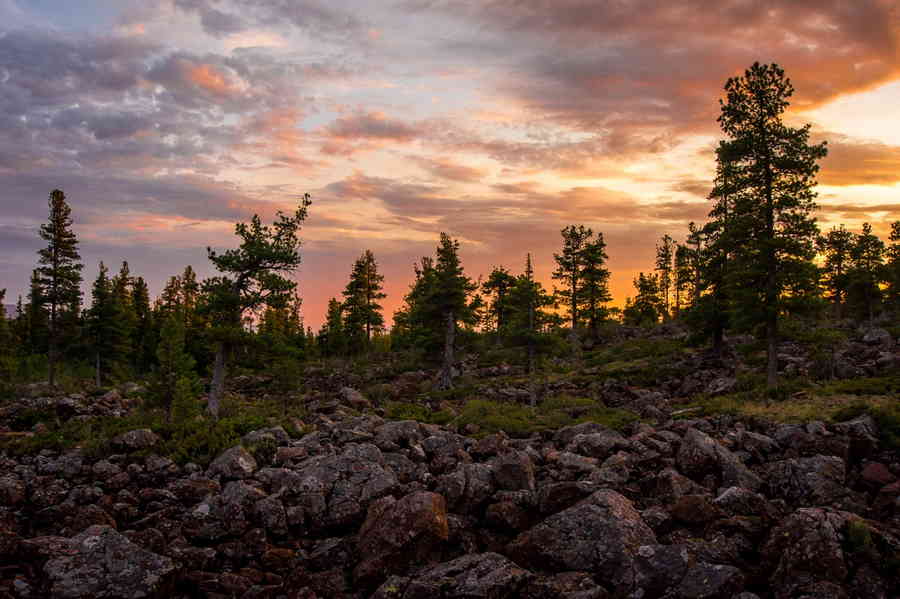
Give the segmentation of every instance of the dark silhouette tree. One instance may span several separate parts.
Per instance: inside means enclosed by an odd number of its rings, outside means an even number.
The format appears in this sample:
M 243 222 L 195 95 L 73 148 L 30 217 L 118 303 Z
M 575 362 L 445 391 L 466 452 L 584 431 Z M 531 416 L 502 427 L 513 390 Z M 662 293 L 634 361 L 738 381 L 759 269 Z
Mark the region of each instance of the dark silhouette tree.
M 434 313 L 441 315 L 446 325 L 442 366 L 438 378 L 437 389 L 449 389 L 453 386 L 455 337 L 458 322 L 472 323 L 476 315 L 470 297 L 478 287 L 465 274 L 458 254 L 459 242 L 442 231 L 437 249 L 434 271 L 434 286 L 432 295 L 428 299 Z
M 728 240 L 734 251 L 734 268 L 729 267 L 731 298 L 736 315 L 764 324 L 767 349 L 767 386 L 773 389 L 777 383 L 777 350 L 779 313 L 783 309 L 788 290 L 805 288 L 802 278 L 810 276 L 817 226 L 811 214 L 815 209 L 817 161 L 827 154 L 826 143 L 814 144 L 809 143 L 810 126 L 795 128 L 785 125 L 782 118 L 794 89 L 779 66 L 755 63 L 741 76 L 729 78 L 725 85 L 726 98 L 720 101 L 721 112 L 718 121 L 727 138 L 729 161 L 735 171 L 733 209 Z
M 585 320 L 592 339 L 597 339 L 599 323 L 606 319 L 608 312 L 606 305 L 612 298 L 609 288 L 609 282 L 610 272 L 606 266 L 608 258 L 603 234 L 598 232 L 595 237 L 589 237 L 584 243 L 581 252 L 581 267 L 579 276 L 580 284 L 580 290 L 578 294 L 578 310 L 581 319 Z
M 850 250 L 851 265 L 850 278 L 850 288 L 856 304 L 862 308 L 858 311 L 871 323 L 874 319 L 875 310 L 881 299 L 881 290 L 880 285 L 882 278 L 884 264 L 885 246 L 884 242 L 872 233 L 872 229 L 870 223 L 864 223 L 860 234 L 856 235 Z
M 563 247 L 561 253 L 554 253 L 554 257 L 557 267 L 552 274 L 552 278 L 563 283 L 562 287 L 554 289 L 554 293 L 560 303 L 567 307 L 573 336 L 578 327 L 579 319 L 580 295 L 583 285 L 582 276 L 584 261 L 584 247 L 592 235 L 592 230 L 581 225 L 570 225 L 561 230 L 563 241 Z
M 633 281 L 636 292 L 634 299 L 627 298 L 623 313 L 624 323 L 633 326 L 649 326 L 659 322 L 663 308 L 657 274 L 646 275 L 641 271 Z
M 331 298 L 328 303 L 326 320 L 321 329 L 319 335 L 319 342 L 323 355 L 330 357 L 337 357 L 346 355 L 348 348 L 348 341 L 344 323 L 344 312 L 343 305 L 335 298 Z
M 886 249 L 886 260 L 887 260 L 885 277 L 887 285 L 886 294 L 890 309 L 896 314 L 900 309 L 900 221 L 891 222 L 891 231 L 889 235 L 889 244 Z
M 187 399 L 178 397 L 187 391 L 195 401 L 199 383 L 195 370 L 195 360 L 185 351 L 185 323 L 177 311 L 166 316 L 161 328 L 159 343 L 156 350 L 157 368 L 151 380 L 150 390 L 161 406 L 165 409 L 170 423 L 173 417 L 173 409 L 179 401 Z
M 343 305 L 345 315 L 345 328 L 353 350 L 361 348 L 369 349 L 373 332 L 380 332 L 384 327 L 384 319 L 381 312 L 382 308 L 379 302 L 386 297 L 383 288 L 384 277 L 378 271 L 376 260 L 371 250 L 366 250 L 355 262 L 347 285 L 343 293 L 344 300 Z
M 673 238 L 666 233 L 661 239 L 661 241 L 656 247 L 656 253 L 655 270 L 658 275 L 659 288 L 662 305 L 662 317 L 664 321 L 669 319 L 671 315 L 670 294 L 673 284 L 674 275 L 673 274 L 675 251 L 675 243 Z
M 95 371 L 95 382 L 98 387 L 116 370 L 128 346 L 127 332 L 124 323 L 122 307 L 115 294 L 106 266 L 100 261 L 99 273 L 92 286 L 92 302 L 86 316 L 86 324 L 88 336 L 88 343 L 93 355 Z
M 208 403 L 208 412 L 217 419 L 225 386 L 228 353 L 241 336 L 245 314 L 267 306 L 282 306 L 289 300 L 297 284 L 284 276 L 297 268 L 301 261 L 298 233 L 305 218 L 310 201 L 308 195 L 304 195 L 294 214 L 287 216 L 279 212 L 273 225 L 263 225 L 258 215 L 254 215 L 249 223 L 237 223 L 235 233 L 241 240 L 239 247 L 219 253 L 208 247 L 208 258 L 222 275 L 206 280 L 203 286 L 207 303 L 206 309 L 217 329 L 217 339 L 212 380 Z
M 60 340 L 64 333 L 60 328 L 64 311 L 75 309 L 76 313 L 80 305 L 81 293 L 80 289 L 82 265 L 77 247 L 78 243 L 76 235 L 72 230 L 71 210 L 62 191 L 55 189 L 49 194 L 49 221 L 40 227 L 40 237 L 47 242 L 47 246 L 39 250 L 38 282 L 41 288 L 43 301 L 49 310 L 48 331 L 48 377 L 50 385 L 55 385 Z
M 846 229 L 843 225 L 831 229 L 826 235 L 821 235 L 817 238 L 816 245 L 818 252 L 823 256 L 823 264 L 821 268 L 821 281 L 826 292 L 826 297 L 833 303 L 834 317 L 840 319 L 843 314 L 843 308 L 849 283 L 849 272 L 851 268 L 851 251 L 854 246 L 854 234 Z
M 487 280 L 481 284 L 481 290 L 488 299 L 485 322 L 495 331 L 498 344 L 502 335 L 505 331 L 508 319 L 509 306 L 508 298 L 510 290 L 515 284 L 517 279 L 503 265 L 493 268 Z

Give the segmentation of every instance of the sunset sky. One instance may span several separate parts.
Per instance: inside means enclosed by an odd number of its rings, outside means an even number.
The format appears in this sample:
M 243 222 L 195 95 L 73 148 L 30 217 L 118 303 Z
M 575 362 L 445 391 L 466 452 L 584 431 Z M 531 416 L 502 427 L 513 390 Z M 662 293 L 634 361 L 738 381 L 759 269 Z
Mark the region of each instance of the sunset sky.
M 813 124 L 814 138 L 828 140 L 830 151 L 818 178 L 823 229 L 842 222 L 855 231 L 867 219 L 881 235 L 900 214 L 900 12 L 896 0 L 740 0 L 661 2 L 654 0 L 0 0 L 0 288 L 8 288 L 7 303 L 24 293 L 40 244 L 36 229 L 47 217 L 47 193 L 61 187 L 70 199 L 88 284 L 102 259 L 115 271 L 123 258 L 158 293 L 165 279 L 191 264 L 203 277 L 211 274 L 204 248 L 233 246 L 233 222 L 290 208 L 305 191 L 314 199 L 304 231 L 303 265 L 297 274 L 307 323 L 319 327 L 328 298 L 340 294 L 356 256 L 372 248 L 386 277 L 386 314 L 391 315 L 409 286 L 416 257 L 433 253 L 440 230 L 459 238 L 464 266 L 473 278 L 501 264 L 518 273 L 529 250 L 546 284 L 565 224 L 585 224 L 606 237 L 616 303 L 631 294 L 634 273 L 652 268 L 655 241 L 666 232 L 681 241 L 689 221 L 706 219 L 719 99 L 724 82 L 756 61 L 781 63 L 796 87 L 790 122 Z

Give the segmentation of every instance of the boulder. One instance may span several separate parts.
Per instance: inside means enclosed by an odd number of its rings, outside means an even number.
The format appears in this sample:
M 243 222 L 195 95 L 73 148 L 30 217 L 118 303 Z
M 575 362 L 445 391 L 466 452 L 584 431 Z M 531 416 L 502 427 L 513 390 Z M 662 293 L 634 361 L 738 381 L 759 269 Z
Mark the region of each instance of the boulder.
M 126 598 L 139 597 L 151 599 L 169 597 L 173 591 L 172 586 L 176 568 L 172 560 L 141 548 L 108 526 L 92 526 L 68 540 L 45 564 L 43 569 L 48 581 L 51 595 L 63 599 L 81 599 Z
M 798 596 L 795 592 L 820 582 L 841 584 L 848 576 L 848 567 L 842 548 L 842 531 L 850 520 L 856 517 L 849 513 L 823 508 L 801 508 L 794 512 L 779 525 L 772 530 L 761 552 L 764 564 L 771 573 L 769 579 L 777 599 L 786 599 Z
M 443 563 L 426 570 L 411 580 L 395 578 L 389 579 L 378 591 L 374 597 L 393 597 L 405 599 L 504 599 L 513 599 L 521 596 L 520 590 L 527 584 L 531 574 L 503 556 L 496 553 L 467 554 L 449 562 Z
M 770 495 L 784 499 L 798 506 L 826 506 L 836 502 L 848 494 L 845 484 L 845 465 L 842 459 L 832 456 L 817 455 L 812 457 L 787 459 L 769 464 L 766 468 L 766 482 Z
M 708 475 L 714 476 L 720 486 L 726 487 L 735 486 L 743 487 L 755 491 L 761 486 L 762 482 L 759 477 L 747 468 L 735 454 L 704 433 L 695 428 L 689 428 L 685 435 L 676 458 L 676 462 L 680 470 L 695 480 L 699 480 Z
M 893 344 L 893 340 L 889 332 L 882 328 L 874 327 L 867 330 L 862 337 L 862 342 L 870 346 L 889 347 Z
M 26 498 L 26 485 L 18 477 L 7 475 L 0 478 L 0 506 L 14 507 L 24 502 Z
M 114 447 L 122 451 L 137 451 L 150 448 L 156 446 L 162 439 L 149 429 L 139 429 L 126 432 L 119 435 L 112 439 L 112 443 Z
M 628 499 L 613 490 L 600 490 L 574 506 L 550 517 L 517 537 L 508 547 L 509 553 L 516 561 L 530 567 L 552 571 L 589 571 L 602 582 L 607 583 L 619 590 L 627 590 L 633 587 L 632 568 L 635 553 L 641 545 L 657 544 L 655 536 Z
M 251 477 L 257 469 L 258 465 L 254 457 L 242 446 L 238 445 L 231 448 L 225 451 L 216 458 L 210 465 L 207 471 L 208 476 L 213 477 L 220 477 L 227 480 L 243 479 Z
M 354 409 L 361 410 L 371 408 L 371 402 L 356 389 L 349 387 L 343 387 L 340 391 L 340 397 L 342 401 Z
M 440 494 L 424 491 L 420 491 L 408 495 L 397 501 L 388 496 L 371 504 L 367 517 L 358 535 L 357 546 L 359 562 L 354 570 L 354 580 L 363 587 L 373 586 L 381 582 L 390 574 L 402 574 L 411 564 L 423 561 L 448 538 L 449 532 L 445 499 Z
M 659 599 L 672 589 L 677 587 L 684 578 L 692 561 L 687 546 L 676 544 L 674 545 L 645 545 L 638 548 L 634 560 L 634 586 L 642 592 L 641 599 Z
M 535 475 L 533 462 L 526 453 L 519 451 L 510 451 L 496 458 L 492 463 L 493 468 L 492 473 L 497 487 L 502 490 L 514 491 L 521 490 L 535 491 Z
M 700 562 L 689 569 L 677 590 L 677 596 L 681 599 L 731 599 L 744 589 L 744 576 L 738 568 L 728 565 L 716 565 Z
M 618 432 L 608 429 L 602 429 L 595 432 L 584 434 L 577 434 L 567 446 L 566 451 L 589 457 L 601 459 L 605 459 L 611 454 L 618 450 L 627 448 L 629 444 L 627 440 Z

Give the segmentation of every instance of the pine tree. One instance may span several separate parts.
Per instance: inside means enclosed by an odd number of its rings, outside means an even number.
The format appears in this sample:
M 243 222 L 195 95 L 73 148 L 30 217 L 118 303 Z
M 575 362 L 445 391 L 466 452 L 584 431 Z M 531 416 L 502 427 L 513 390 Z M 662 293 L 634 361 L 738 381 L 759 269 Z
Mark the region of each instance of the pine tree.
M 319 335 L 319 344 L 323 355 L 330 357 L 337 357 L 346 355 L 348 348 L 348 341 L 344 325 L 343 305 L 335 297 L 329 300 L 326 316 L 326 320 L 321 329 Z
M 693 284 L 694 276 L 691 257 L 691 249 L 687 244 L 676 244 L 673 266 L 673 277 L 674 281 L 673 288 L 674 310 L 674 318 L 680 318 L 683 309 L 690 306 L 690 299 L 693 295 L 691 289 Z
M 40 236 L 48 245 L 39 251 L 38 282 L 42 289 L 43 301 L 49 309 L 48 334 L 48 376 L 50 385 L 54 385 L 60 340 L 64 333 L 60 328 L 62 313 L 67 309 L 77 308 L 80 304 L 81 293 L 80 288 L 82 266 L 77 248 L 78 242 L 75 234 L 72 230 L 71 210 L 66 202 L 64 193 L 56 188 L 49 194 L 49 221 L 40 227 Z
M 581 269 L 579 274 L 580 288 L 577 299 L 577 305 L 580 316 L 587 321 L 588 329 L 593 339 L 597 339 L 599 323 L 605 319 L 608 313 L 605 305 L 612 300 L 609 288 L 610 271 L 605 266 L 608 259 L 603 234 L 598 232 L 595 238 L 586 239 L 580 253 L 581 263 Z
M 122 363 L 132 364 L 136 350 L 134 339 L 135 333 L 138 323 L 138 317 L 134 306 L 133 289 L 134 281 L 127 261 L 123 261 L 119 273 L 111 278 L 111 283 L 113 296 L 119 307 L 122 331 L 128 340 L 127 349 L 120 359 Z
M 170 421 L 176 416 L 175 412 L 176 404 L 183 404 L 187 401 L 196 401 L 199 380 L 194 370 L 195 361 L 185 350 L 185 331 L 183 319 L 179 313 L 168 315 L 162 325 L 159 344 L 156 351 L 157 367 L 153 377 L 150 390 L 159 402 L 166 410 Z M 184 405 L 178 405 L 179 410 L 184 411 Z M 179 418 L 184 418 L 184 414 L 179 414 Z M 187 393 L 188 397 L 180 397 Z
M 218 329 L 213 376 L 208 404 L 209 411 L 214 418 L 218 418 L 221 399 L 225 389 L 226 369 L 226 357 L 241 334 L 245 315 L 264 306 L 279 306 L 290 300 L 297 284 L 284 276 L 298 268 L 300 260 L 298 232 L 307 214 L 309 196 L 305 195 L 293 215 L 286 216 L 280 212 L 273 226 L 263 225 L 258 215 L 253 216 L 250 223 L 237 223 L 234 233 L 242 239 L 239 247 L 219 253 L 208 247 L 208 258 L 223 275 L 206 280 L 203 285 L 207 302 L 206 309 Z
M 560 231 L 563 238 L 563 246 L 561 254 L 554 253 L 554 258 L 557 264 L 557 268 L 552 274 L 552 279 L 564 282 L 564 287 L 553 290 L 559 302 L 567 305 L 573 334 L 578 329 L 579 317 L 580 293 L 582 288 L 583 252 L 585 246 L 592 234 L 592 230 L 581 226 L 570 225 Z
M 149 370 L 152 363 L 155 352 L 154 326 L 153 313 L 151 309 L 148 285 L 142 277 L 138 277 L 133 281 L 131 302 L 133 307 L 135 318 L 135 324 L 132 339 L 132 344 L 135 370 L 139 373 L 143 373 Z
M 835 318 L 841 318 L 849 282 L 849 272 L 851 265 L 851 251 L 854 245 L 854 234 L 842 226 L 833 228 L 826 235 L 817 237 L 816 245 L 818 252 L 823 255 L 822 282 L 826 291 L 826 297 L 832 301 Z
M 637 292 L 634 299 L 626 298 L 626 306 L 623 311 L 623 315 L 625 323 L 632 326 L 648 326 L 658 323 L 663 310 L 663 304 L 660 294 L 660 289 L 657 274 L 646 275 L 642 272 L 632 281 Z
M 517 279 L 504 266 L 495 266 L 486 280 L 481 285 L 482 292 L 488 296 L 489 300 L 485 323 L 496 332 L 498 344 L 507 326 L 509 309 L 508 301 L 511 288 L 516 284 Z
M 123 354 L 127 352 L 128 338 L 123 321 L 122 308 L 115 296 L 111 280 L 108 275 L 108 268 L 100 261 L 98 276 L 92 286 L 92 302 L 86 316 L 86 324 L 88 335 L 88 343 L 92 351 L 95 365 L 95 383 L 100 387 L 104 379 L 109 377 L 110 373 L 115 373 L 121 364 Z
M 464 273 L 458 254 L 459 242 L 450 238 L 446 233 L 441 233 L 439 246 L 436 251 L 436 258 L 434 271 L 435 283 L 433 294 L 429 299 L 435 313 L 443 316 L 446 327 L 442 367 L 437 382 L 437 389 L 448 389 L 452 387 L 455 337 L 458 322 L 472 323 L 476 315 L 469 297 L 478 287 Z
M 540 332 L 548 321 L 547 307 L 553 305 L 553 300 L 544 289 L 540 282 L 535 281 L 532 259 L 530 252 L 526 257 L 525 272 L 515 278 L 515 282 L 508 292 L 508 333 L 515 343 L 525 343 L 528 353 L 528 372 L 532 373 L 535 369 L 535 353 L 539 340 Z
M 356 260 L 347 285 L 343 293 L 344 300 L 343 305 L 346 331 L 352 348 L 369 348 L 373 332 L 381 331 L 384 326 L 384 319 L 381 313 L 382 307 L 378 302 L 387 296 L 383 291 L 383 275 L 379 274 L 374 254 L 370 250 L 366 250 L 360 258 Z
M 873 322 L 875 310 L 881 299 L 881 292 L 880 285 L 882 277 L 885 250 L 885 244 L 878 237 L 873 234 L 870 223 L 863 223 L 862 232 L 856 236 L 850 250 L 850 255 L 852 266 L 849 278 L 851 293 L 854 297 L 854 303 L 861 308 L 860 312 L 866 316 L 871 324 Z
M 15 341 L 12 330 L 8 321 L 4 304 L 6 289 L 0 289 L 0 387 L 5 382 L 12 380 L 15 369 Z
M 675 249 L 675 243 L 672 237 L 665 233 L 661 240 L 661 244 L 656 245 L 656 256 L 655 269 L 658 274 L 659 288 L 661 296 L 662 306 L 662 316 L 664 321 L 669 319 L 671 315 L 671 308 L 669 299 L 673 281 L 673 264 Z
M 887 283 L 887 299 L 891 308 L 895 314 L 900 310 L 900 221 L 891 222 L 891 231 L 889 237 L 890 244 L 887 248 L 886 253 L 887 262 L 885 278 Z
M 730 157 L 736 172 L 731 241 L 735 241 L 734 267 L 729 273 L 735 313 L 744 319 L 765 324 L 767 347 L 767 385 L 772 389 L 777 383 L 777 356 L 778 320 L 790 287 L 803 288 L 802 278 L 810 276 L 817 227 L 811 214 L 815 209 L 817 161 L 827 154 L 825 143 L 814 145 L 809 143 L 810 125 L 794 129 L 783 123 L 782 116 L 788 106 L 793 88 L 780 66 L 755 63 L 743 76 L 730 78 L 725 85 L 726 99 L 720 101 L 721 111 L 718 121 L 729 141 Z
M 41 354 L 47 352 L 49 332 L 49 316 L 46 306 L 46 301 L 38 272 L 34 270 L 31 277 L 28 296 L 28 301 L 24 309 L 24 325 L 26 349 L 26 354 Z

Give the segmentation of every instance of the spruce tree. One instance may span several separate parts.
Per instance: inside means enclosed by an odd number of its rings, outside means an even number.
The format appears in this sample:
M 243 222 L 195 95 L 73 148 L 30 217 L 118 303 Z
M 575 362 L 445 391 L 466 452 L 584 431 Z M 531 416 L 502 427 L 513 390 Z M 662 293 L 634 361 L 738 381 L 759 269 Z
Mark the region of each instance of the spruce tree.
M 603 234 L 598 232 L 595 237 L 586 239 L 580 253 L 581 268 L 579 273 L 580 289 L 577 298 L 577 305 L 580 316 L 586 320 L 592 339 L 597 339 L 599 323 L 607 317 L 607 311 L 606 304 L 612 300 L 609 288 L 609 282 L 610 272 L 606 266 L 608 258 Z
M 455 339 L 458 322 L 471 324 L 476 316 L 469 296 L 477 289 L 477 285 L 470 280 L 465 274 L 458 255 L 459 242 L 442 232 L 440 236 L 440 243 L 436 250 L 434 290 L 428 300 L 434 312 L 441 316 L 446 325 L 442 366 L 437 383 L 437 389 L 448 389 L 452 387 Z
M 865 316 L 871 324 L 873 320 L 876 308 L 881 299 L 881 284 L 885 251 L 885 243 L 873 234 L 870 223 L 863 223 L 862 232 L 856 236 L 850 250 L 850 256 L 852 263 L 850 275 L 850 288 L 856 305 L 860 307 L 859 312 Z
M 153 311 L 151 309 L 148 285 L 142 277 L 138 277 L 133 280 L 132 293 L 132 302 L 135 318 L 135 323 L 133 331 L 132 342 L 135 369 L 139 374 L 148 371 L 153 361 L 155 350 Z
M 573 335 L 578 328 L 579 318 L 580 293 L 582 289 L 583 252 L 585 245 L 592 234 L 592 230 L 581 225 L 570 225 L 560 231 L 563 238 L 563 247 L 561 253 L 554 253 L 554 258 L 557 264 L 557 268 L 552 274 L 553 279 L 563 282 L 564 286 L 553 291 L 560 303 L 567 306 Z
M 100 387 L 105 379 L 109 379 L 111 373 L 116 373 L 128 348 L 128 338 L 124 323 L 121 305 L 115 295 L 112 283 L 108 275 L 108 268 L 100 261 L 98 276 L 92 286 L 92 302 L 86 316 L 86 326 L 88 334 L 88 342 L 94 361 L 96 386 Z
M 626 298 L 626 306 L 623 311 L 624 323 L 633 326 L 648 326 L 658 323 L 663 311 L 663 305 L 660 293 L 660 289 L 657 275 L 652 273 L 647 276 L 642 272 L 632 281 L 637 293 L 634 299 Z
M 486 312 L 486 324 L 495 331 L 498 344 L 507 326 L 509 307 L 508 303 L 510 289 L 516 284 L 517 279 L 504 266 L 494 266 L 486 281 L 481 284 L 481 291 L 489 297 L 488 308 Z
M 159 343 L 156 351 L 157 367 L 153 377 L 150 389 L 160 405 L 164 407 L 170 422 L 175 415 L 174 411 L 178 402 L 195 401 L 199 380 L 194 370 L 195 364 L 193 359 L 185 350 L 185 329 L 183 319 L 177 312 L 167 316 L 162 324 Z M 186 393 L 190 397 L 180 397 Z
M 7 318 L 4 302 L 6 293 L 6 289 L 0 289 L 0 387 L 5 382 L 12 381 L 13 376 L 15 369 L 15 357 L 16 345 L 12 329 Z
M 823 256 L 822 274 L 821 279 L 826 291 L 826 297 L 832 301 L 835 318 L 841 318 L 849 282 L 849 272 L 851 268 L 851 251 L 854 245 L 854 234 L 846 229 L 843 224 L 830 230 L 826 235 L 818 237 L 816 243 L 817 250 Z
M 264 306 L 279 306 L 289 302 L 297 283 L 283 276 L 297 269 L 301 261 L 298 233 L 307 213 L 310 197 L 306 194 L 291 217 L 280 213 L 272 226 L 263 225 L 258 215 L 254 215 L 249 223 L 237 223 L 235 233 L 241 240 L 239 247 L 219 253 L 208 247 L 208 258 L 223 275 L 206 280 L 203 286 L 207 302 L 206 310 L 217 330 L 217 339 L 212 383 L 209 395 L 208 409 L 213 418 L 218 418 L 220 405 L 225 388 L 227 356 L 242 333 L 245 315 Z
M 382 331 L 384 325 L 384 319 L 381 313 L 382 307 L 378 302 L 386 297 L 383 288 L 384 277 L 378 271 L 374 254 L 367 249 L 354 264 L 349 281 L 343 293 L 344 300 L 345 326 L 351 347 L 355 350 L 362 348 L 368 349 L 374 332 Z
M 138 323 L 138 317 L 134 306 L 133 289 L 134 281 L 127 261 L 123 261 L 119 273 L 112 277 L 111 282 L 113 296 L 119 307 L 122 331 L 128 340 L 127 349 L 120 359 L 123 364 L 132 364 L 136 349 L 134 342 L 135 333 Z
M 38 271 L 34 270 L 31 277 L 27 301 L 24 310 L 24 322 L 26 353 L 30 355 L 46 353 L 48 346 L 49 315 L 46 306 L 46 300 Z
M 896 314 L 900 309 L 900 221 L 896 221 L 891 224 L 891 231 L 889 237 L 890 243 L 886 250 L 886 258 L 887 260 L 885 277 L 887 285 L 886 293 L 888 302 L 892 311 Z
M 344 324 L 344 316 L 343 305 L 335 298 L 331 298 L 328 303 L 326 318 L 325 322 L 320 330 L 319 337 L 319 344 L 323 355 L 329 357 L 339 357 L 345 355 L 348 349 L 348 341 Z
M 659 288 L 661 296 L 662 306 L 662 314 L 663 320 L 668 320 L 671 315 L 670 296 L 673 280 L 673 265 L 675 249 L 675 243 L 673 238 L 666 233 L 661 239 L 661 243 L 656 246 L 656 256 L 655 269 L 658 274 Z
M 55 384 L 56 372 L 60 341 L 64 334 L 60 327 L 64 310 L 76 309 L 76 314 L 80 303 L 81 293 L 80 289 L 82 264 L 77 248 L 78 243 L 76 235 L 72 230 L 71 210 L 62 191 L 55 188 L 49 195 L 49 221 L 40 227 L 40 236 L 48 245 L 39 251 L 38 282 L 41 287 L 43 300 L 49 311 L 48 330 L 48 375 L 50 386 Z
M 790 288 L 805 287 L 800 279 L 810 275 L 817 227 L 812 213 L 815 209 L 817 161 L 827 154 L 825 143 L 813 144 L 809 142 L 810 125 L 795 129 L 784 124 L 783 117 L 794 89 L 779 66 L 755 63 L 742 76 L 730 78 L 725 84 L 726 100 L 720 100 L 721 112 L 718 121 L 728 140 L 730 160 L 736 167 L 735 193 L 729 241 L 734 243 L 734 265 L 729 274 L 734 295 L 730 299 L 738 316 L 764 325 L 767 345 L 767 386 L 772 389 L 777 383 L 777 357 L 778 321 Z
M 548 320 L 547 308 L 553 304 L 553 300 L 544 289 L 540 282 L 534 280 L 534 272 L 531 254 L 527 253 L 524 273 L 516 277 L 513 286 L 509 289 L 507 302 L 508 308 L 508 322 L 507 326 L 510 337 L 517 343 L 522 343 L 526 345 L 528 354 L 527 363 L 528 373 L 534 372 L 535 366 L 535 353 L 539 340 L 540 332 Z

